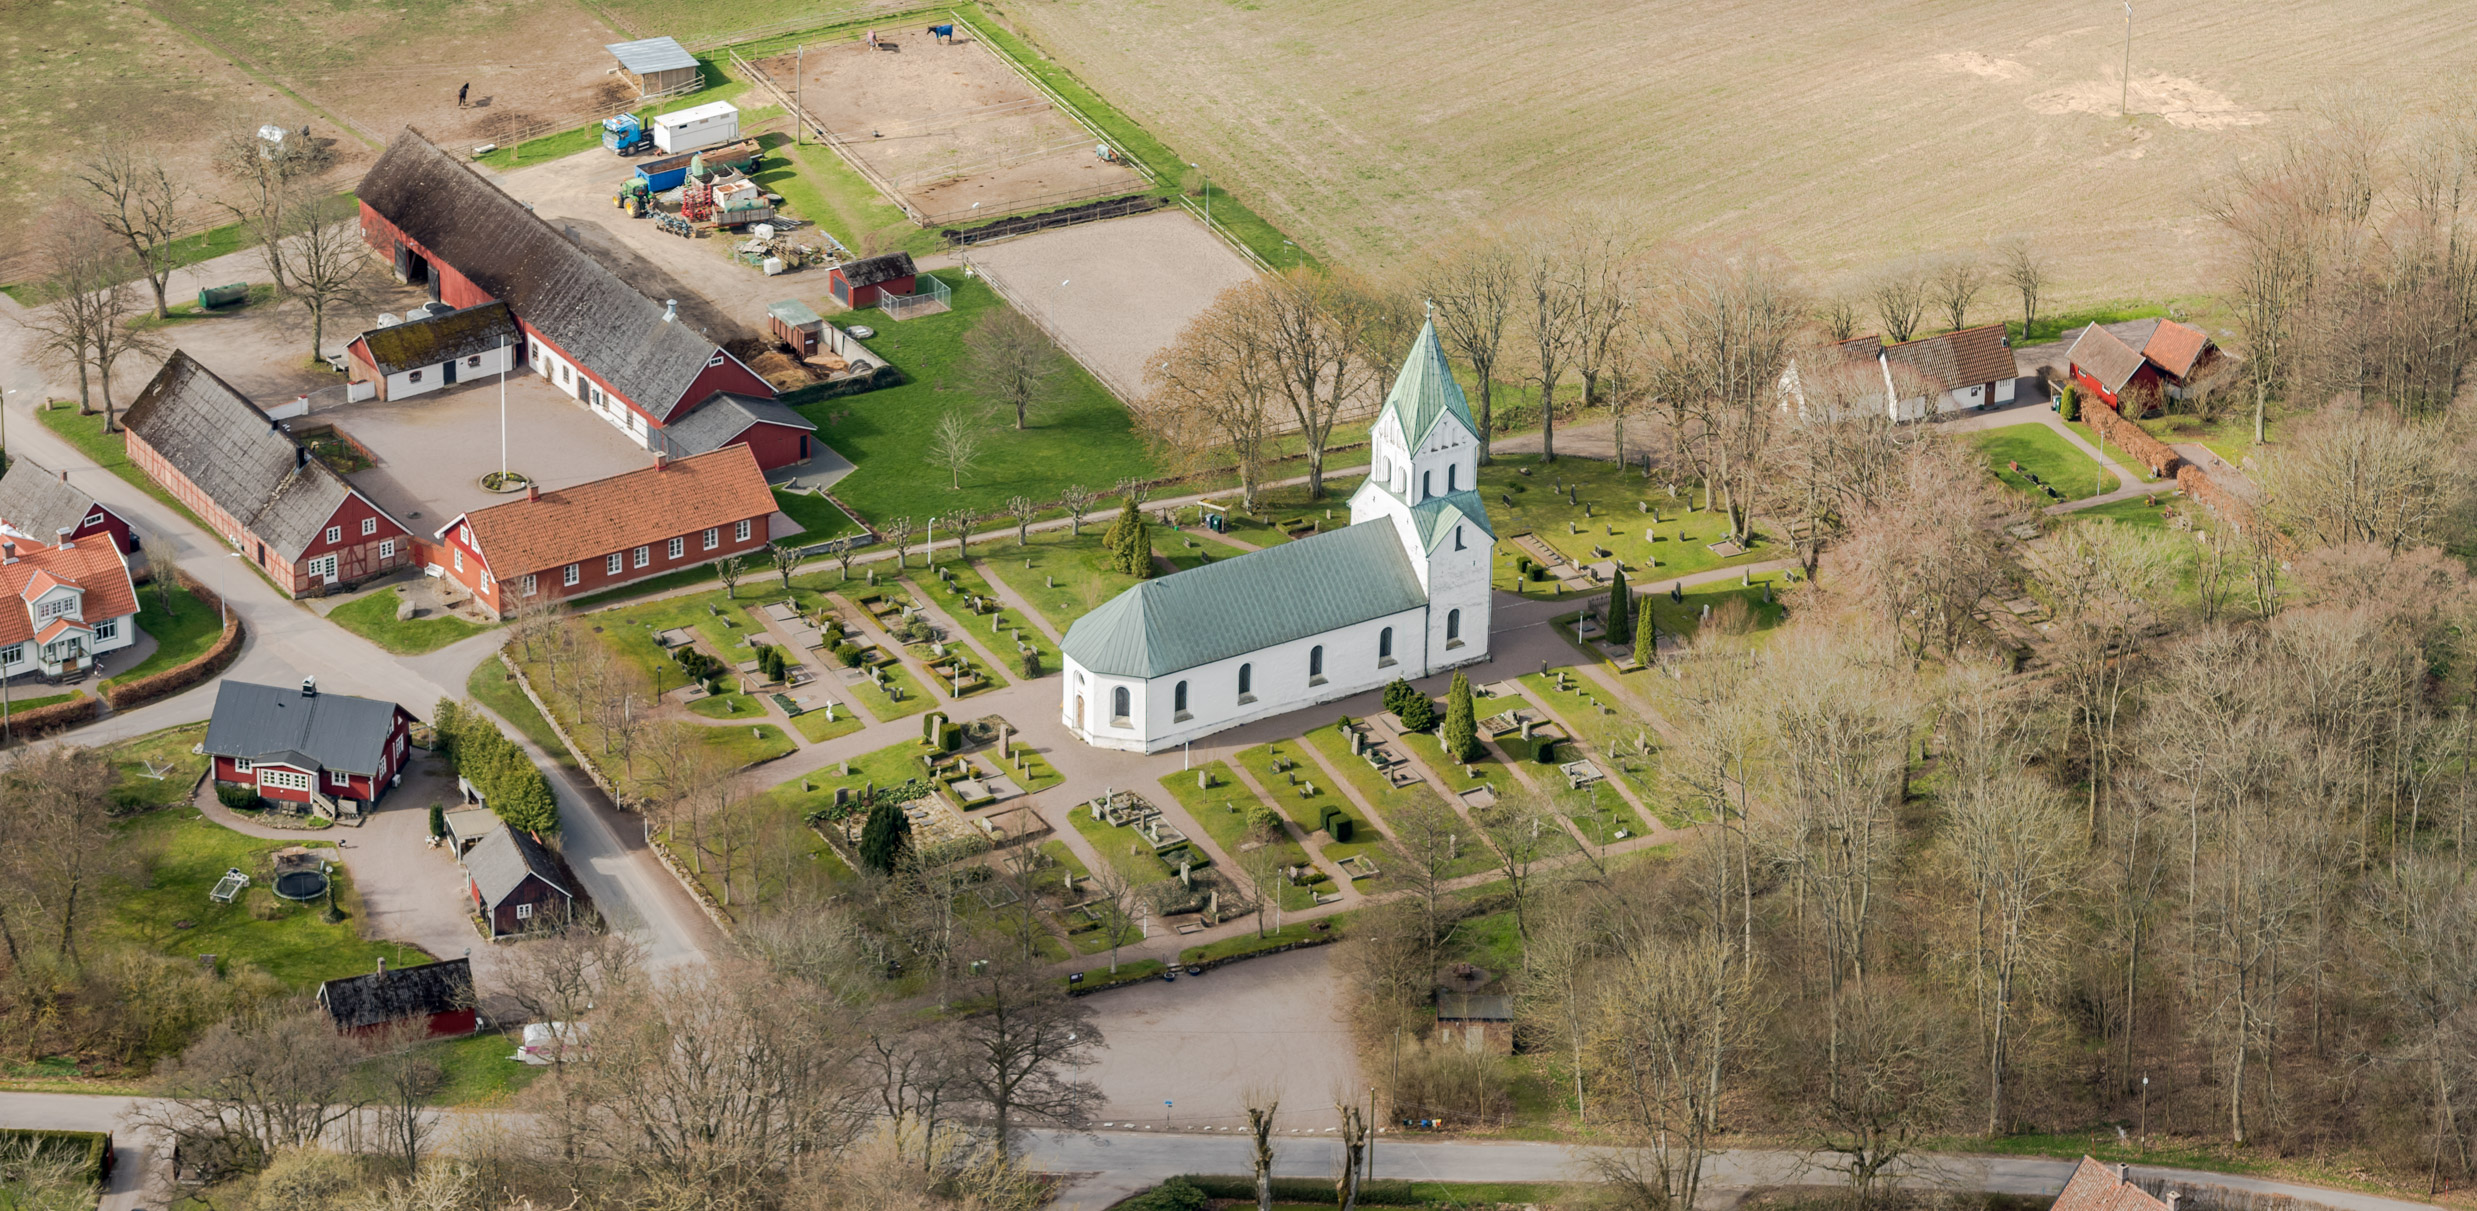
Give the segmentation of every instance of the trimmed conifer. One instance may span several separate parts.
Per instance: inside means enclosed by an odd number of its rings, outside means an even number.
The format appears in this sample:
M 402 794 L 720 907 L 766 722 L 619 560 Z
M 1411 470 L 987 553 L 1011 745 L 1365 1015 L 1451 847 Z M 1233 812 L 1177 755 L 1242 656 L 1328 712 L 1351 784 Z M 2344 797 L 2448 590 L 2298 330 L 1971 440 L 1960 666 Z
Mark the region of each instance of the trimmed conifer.
M 1458 670 L 1453 677 L 1447 694 L 1445 711 L 1440 737 L 1446 753 L 1452 760 L 1468 762 L 1478 755 L 1474 701 L 1469 680 Z

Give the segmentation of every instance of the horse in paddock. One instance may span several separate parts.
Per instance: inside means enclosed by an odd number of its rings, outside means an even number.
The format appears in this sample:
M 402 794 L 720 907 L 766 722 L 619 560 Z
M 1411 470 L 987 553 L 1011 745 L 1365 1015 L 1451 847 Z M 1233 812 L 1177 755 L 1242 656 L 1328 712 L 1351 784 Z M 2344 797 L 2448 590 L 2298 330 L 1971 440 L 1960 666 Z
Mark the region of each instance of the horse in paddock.
M 952 44 L 954 36 L 954 25 L 950 23 L 926 27 L 926 32 L 931 35 L 940 43 Z

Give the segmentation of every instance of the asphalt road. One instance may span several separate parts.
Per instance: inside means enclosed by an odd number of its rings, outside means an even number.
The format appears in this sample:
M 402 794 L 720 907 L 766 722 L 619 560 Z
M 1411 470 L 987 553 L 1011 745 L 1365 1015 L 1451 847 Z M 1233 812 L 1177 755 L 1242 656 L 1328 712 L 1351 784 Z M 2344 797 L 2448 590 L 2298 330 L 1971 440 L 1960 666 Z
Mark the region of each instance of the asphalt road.
M 1248 1139 L 1238 1131 L 1193 1134 L 1140 1131 L 1034 1135 L 1026 1151 L 1032 1162 L 1051 1171 L 1080 1175 L 1057 1205 L 1064 1211 L 1095 1211 L 1167 1177 L 1184 1173 L 1250 1173 Z M 1371 1176 L 1442 1181 L 1587 1181 L 1593 1149 L 1546 1144 L 1378 1138 Z M 1912 1182 L 1944 1188 L 2045 1197 L 2059 1192 L 2074 1166 L 2069 1160 L 1936 1154 L 1906 1168 Z M 115 1131 L 141 1099 L 95 1095 L 0 1093 L 0 1127 Z M 2180 1169 L 2134 1166 L 2134 1176 L 2290 1197 L 2341 1211 L 2435 1211 L 2428 1204 L 2287 1182 Z M 1706 1184 L 1718 1188 L 1833 1182 L 1836 1176 L 1801 1153 L 1777 1150 L 1741 1150 L 1717 1153 L 1709 1162 Z M 1275 1171 L 1282 1176 L 1325 1177 L 1335 1172 L 1339 1143 L 1329 1134 L 1276 1137 Z M 139 1186 L 156 1158 L 144 1139 L 122 1131 L 122 1162 L 101 1211 L 125 1211 L 141 1205 Z

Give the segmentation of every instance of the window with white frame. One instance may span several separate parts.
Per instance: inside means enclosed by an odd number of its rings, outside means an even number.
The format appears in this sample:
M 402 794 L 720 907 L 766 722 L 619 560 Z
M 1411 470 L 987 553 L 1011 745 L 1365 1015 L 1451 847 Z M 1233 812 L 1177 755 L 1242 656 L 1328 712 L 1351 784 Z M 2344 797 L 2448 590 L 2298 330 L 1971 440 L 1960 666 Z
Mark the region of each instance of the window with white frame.
M 532 596 L 537 594 L 537 579 L 535 574 L 527 573 L 521 577 L 521 593 L 525 596 Z
M 360 524 L 360 534 L 364 537 L 374 536 L 377 531 L 377 520 L 373 518 L 364 518 Z
M 258 784 L 263 788 L 288 789 L 307 792 L 312 789 L 311 777 L 305 772 L 276 768 L 256 771 Z
M 635 548 L 633 554 L 633 567 L 641 569 L 649 566 L 651 557 L 651 550 L 650 545 L 642 545 Z
M 342 526 L 329 526 L 325 532 L 325 541 L 330 544 L 342 542 L 344 532 Z
M 667 558 L 674 560 L 682 558 L 685 552 L 685 537 L 674 537 L 668 540 Z
M 418 383 L 422 381 L 423 377 L 423 371 L 417 369 L 409 372 L 408 381 L 414 383 Z
M 479 368 L 482 363 L 482 355 L 471 355 L 466 358 L 466 366 L 469 368 Z
M 743 519 L 736 523 L 735 532 L 735 541 L 747 541 L 751 535 L 751 520 Z
M 535 905 L 528 903 L 515 905 L 515 917 L 519 920 L 526 920 L 531 918 L 534 912 Z
M 381 559 L 391 559 L 396 555 L 397 541 L 392 538 L 381 540 L 378 549 L 378 554 Z
M 458 548 L 451 548 L 454 571 L 461 572 L 465 570 L 465 563 L 462 550 Z
M 327 555 L 310 560 L 305 567 L 310 577 L 330 580 L 335 579 L 338 573 L 338 557 L 334 555 Z
M 562 574 L 562 582 L 564 586 L 576 586 L 581 580 L 581 566 L 575 562 L 564 566 Z
M 623 570 L 623 555 L 616 552 L 607 556 L 606 563 L 606 575 L 619 575 Z
M 59 598 L 41 603 L 37 610 L 38 620 L 48 620 L 53 618 L 73 614 L 78 603 L 74 596 L 65 595 Z
M 327 771 L 327 780 L 330 787 L 347 788 L 351 785 L 351 776 L 344 771 Z
M 712 550 L 717 548 L 719 544 L 719 527 L 714 527 L 703 530 L 703 549 Z
M 95 625 L 93 631 L 93 639 L 98 643 L 115 639 L 118 635 L 118 619 L 101 621 Z
M 251 773 L 254 765 L 250 759 L 236 757 L 231 759 L 236 772 L 245 773 Z

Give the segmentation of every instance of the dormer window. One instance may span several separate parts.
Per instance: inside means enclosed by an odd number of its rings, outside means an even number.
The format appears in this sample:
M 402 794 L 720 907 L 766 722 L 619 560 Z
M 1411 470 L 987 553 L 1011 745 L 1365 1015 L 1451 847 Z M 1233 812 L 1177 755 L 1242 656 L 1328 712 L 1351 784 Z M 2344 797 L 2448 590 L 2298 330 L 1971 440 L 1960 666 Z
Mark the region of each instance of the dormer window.
M 64 596 L 60 598 L 43 602 L 38 605 L 37 616 L 39 621 L 45 621 L 65 616 L 75 617 L 78 603 L 74 596 Z

